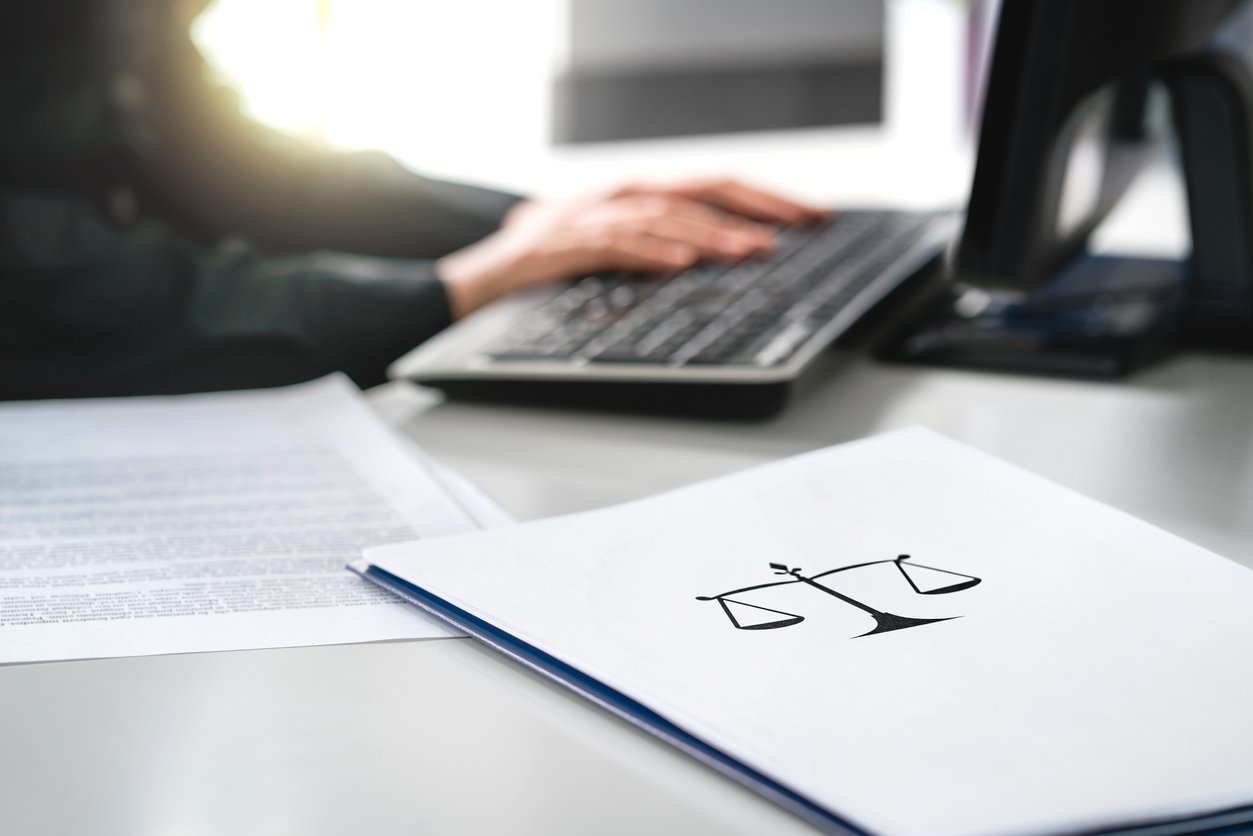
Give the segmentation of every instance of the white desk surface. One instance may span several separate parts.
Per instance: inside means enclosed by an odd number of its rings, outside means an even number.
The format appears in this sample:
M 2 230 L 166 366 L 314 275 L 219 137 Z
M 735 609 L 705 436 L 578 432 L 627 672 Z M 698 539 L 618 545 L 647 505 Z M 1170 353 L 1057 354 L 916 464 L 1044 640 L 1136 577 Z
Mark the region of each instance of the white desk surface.
M 0 827 L 5 834 L 155 834 L 678 833 L 780 834 L 813 832 L 807 825 L 649 737 L 466 639 L 22 665 L 0 668 Z M 881 366 L 856 356 L 834 353 L 814 383 L 779 417 L 767 423 L 739 424 L 435 402 L 407 387 L 387 386 L 371 395 L 378 408 L 435 456 L 465 474 L 519 518 L 528 519 L 619 502 L 819 447 L 910 424 L 924 424 L 1120 508 L 1253 567 L 1253 360 L 1184 356 L 1121 383 L 1087 383 Z M 840 137 L 810 133 L 798 140 L 744 141 L 744 160 L 774 159 L 777 169 L 758 180 L 813 188 L 787 178 L 771 148 L 832 155 Z M 1155 199 L 1124 217 L 1125 228 L 1169 250 L 1178 209 Z M 891 161 L 855 135 L 845 145 L 861 167 L 849 195 L 873 183 L 867 160 Z M 914 194 L 960 189 L 968 173 L 959 161 Z M 907 190 L 905 171 L 926 171 L 915 159 L 882 181 Z M 710 142 L 711 156 L 740 160 L 726 140 Z M 590 152 L 567 168 L 567 182 L 583 179 Z M 611 148 L 599 166 L 630 170 Z M 701 143 L 680 143 L 678 159 L 697 157 Z

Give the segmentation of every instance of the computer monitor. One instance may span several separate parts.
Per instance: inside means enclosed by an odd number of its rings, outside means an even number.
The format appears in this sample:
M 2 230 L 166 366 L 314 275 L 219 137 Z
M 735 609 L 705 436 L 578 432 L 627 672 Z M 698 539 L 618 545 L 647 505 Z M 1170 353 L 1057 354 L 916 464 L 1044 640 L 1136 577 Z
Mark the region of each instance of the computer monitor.
M 963 280 L 991 289 L 1029 290 L 1046 281 L 1081 244 L 1125 190 L 1144 158 L 1146 141 L 1135 125 L 1149 77 L 1167 57 L 1199 50 L 1239 0 L 1003 0 L 980 130 L 978 159 L 956 269 Z
M 913 323 L 888 353 L 898 359 L 1105 376 L 1120 374 L 1162 352 L 1142 350 L 1146 335 L 1158 336 L 1180 324 L 1180 303 L 1220 300 L 1229 333 L 1253 330 L 1253 180 L 1250 170 L 1253 97 L 1245 68 L 1209 51 L 1213 34 L 1243 0 L 1002 0 L 979 135 L 978 155 L 964 230 L 947 276 L 949 289 L 993 301 L 982 308 L 950 303 L 938 316 L 933 309 L 924 324 Z M 1084 253 L 1088 236 L 1116 203 L 1156 147 L 1142 131 L 1150 82 L 1162 82 L 1169 91 L 1188 187 L 1195 252 L 1187 265 L 1090 258 Z M 1131 300 L 1122 311 L 1109 300 Z M 1122 295 L 1104 292 L 1112 281 Z

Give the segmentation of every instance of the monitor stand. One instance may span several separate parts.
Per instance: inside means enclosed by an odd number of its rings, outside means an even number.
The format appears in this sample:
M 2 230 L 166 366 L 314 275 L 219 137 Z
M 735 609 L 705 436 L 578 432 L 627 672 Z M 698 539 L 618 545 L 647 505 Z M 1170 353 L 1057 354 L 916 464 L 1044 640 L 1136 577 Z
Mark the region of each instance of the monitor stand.
M 997 297 L 975 289 L 958 290 L 955 282 L 943 278 L 876 350 L 879 357 L 891 361 L 1099 378 L 1120 377 L 1183 349 L 1253 352 L 1253 84 L 1243 63 L 1219 52 L 1172 59 L 1160 68 L 1170 95 L 1189 207 L 1192 253 L 1186 261 L 1080 255 L 1042 287 L 1018 298 Z

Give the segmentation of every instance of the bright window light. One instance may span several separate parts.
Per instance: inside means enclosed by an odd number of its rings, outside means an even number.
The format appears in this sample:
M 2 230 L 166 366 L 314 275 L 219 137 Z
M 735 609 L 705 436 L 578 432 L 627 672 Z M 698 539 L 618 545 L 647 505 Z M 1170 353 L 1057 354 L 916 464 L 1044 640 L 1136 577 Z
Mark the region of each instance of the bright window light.
M 239 91 L 245 111 L 263 123 L 336 148 L 379 148 L 419 168 L 470 177 L 508 161 L 521 161 L 538 153 L 548 142 L 552 85 L 567 0 L 458 0 L 454 2 L 422 2 L 406 0 L 217 0 L 199 17 L 193 30 L 197 43 L 224 80 Z

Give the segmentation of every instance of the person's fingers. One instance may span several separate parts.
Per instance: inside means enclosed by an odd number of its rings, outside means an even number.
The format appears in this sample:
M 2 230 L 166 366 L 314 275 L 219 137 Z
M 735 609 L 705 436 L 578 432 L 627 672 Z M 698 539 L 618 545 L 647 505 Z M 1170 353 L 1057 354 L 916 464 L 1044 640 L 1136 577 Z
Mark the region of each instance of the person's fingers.
M 824 210 L 737 181 L 724 179 L 711 179 L 691 181 L 652 187 L 659 192 L 705 202 L 730 212 L 761 221 L 783 224 L 800 224 L 820 221 L 830 214 Z
M 691 244 L 659 237 L 641 231 L 623 227 L 611 230 L 596 240 L 584 251 L 584 268 L 586 272 L 597 272 L 603 270 L 619 270 L 637 272 L 676 272 L 693 266 L 700 258 L 700 251 Z
M 695 185 L 694 196 L 707 201 L 724 209 L 756 219 L 788 224 L 801 224 L 816 221 L 826 216 L 824 212 L 778 195 L 734 181 L 712 181 Z
M 772 249 L 776 242 L 775 230 L 771 226 L 728 213 L 700 201 L 673 195 L 648 194 L 621 198 L 611 203 L 616 220 L 659 237 L 670 238 L 697 246 L 703 256 L 709 258 L 740 258 Z
M 676 211 L 668 214 L 646 215 L 633 219 L 633 227 L 656 237 L 685 244 L 696 248 L 702 258 L 718 260 L 738 260 L 766 252 L 774 246 L 774 235 L 770 230 L 741 222 L 715 212 L 699 212 Z

